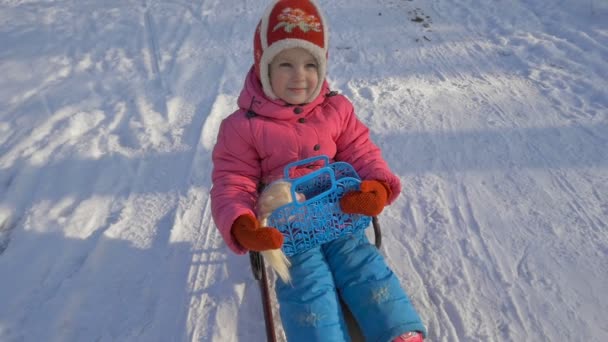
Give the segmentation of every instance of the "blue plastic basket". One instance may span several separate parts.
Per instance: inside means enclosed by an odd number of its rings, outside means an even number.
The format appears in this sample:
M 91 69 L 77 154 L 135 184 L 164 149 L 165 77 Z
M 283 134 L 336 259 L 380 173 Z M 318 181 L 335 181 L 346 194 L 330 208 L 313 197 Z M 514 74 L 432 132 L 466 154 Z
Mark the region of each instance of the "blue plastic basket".
M 346 192 L 360 189 L 360 178 L 352 166 L 344 162 L 329 163 L 329 158 L 325 156 L 319 156 L 291 163 L 284 168 L 285 181 L 291 182 L 291 188 L 292 202 L 276 209 L 268 218 L 268 225 L 277 228 L 284 236 L 283 252 L 288 256 L 294 255 L 338 238 L 368 227 L 371 221 L 371 217 L 357 214 L 346 214 L 340 210 L 339 200 Z M 289 177 L 289 172 L 292 168 L 316 162 L 320 160 L 323 161 L 323 167 L 309 174 L 294 179 Z M 302 202 L 297 201 L 296 193 L 304 194 L 306 200 Z

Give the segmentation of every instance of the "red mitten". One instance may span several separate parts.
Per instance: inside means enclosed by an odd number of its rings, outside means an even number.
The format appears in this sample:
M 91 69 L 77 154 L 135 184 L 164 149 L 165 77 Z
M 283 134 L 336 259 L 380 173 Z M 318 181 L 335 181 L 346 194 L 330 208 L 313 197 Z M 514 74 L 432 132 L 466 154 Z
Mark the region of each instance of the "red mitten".
M 231 228 L 232 234 L 238 243 L 245 248 L 254 251 L 262 251 L 281 248 L 283 241 L 283 236 L 276 228 L 268 227 L 261 227 L 257 219 L 251 215 L 247 214 L 238 217 L 233 224 Z
M 390 187 L 385 183 L 381 181 L 371 180 L 363 180 L 360 185 L 360 190 L 348 192 L 341 198 L 340 203 L 342 211 L 351 214 L 361 214 L 369 216 L 375 216 L 381 213 L 387 202 L 390 194 Z

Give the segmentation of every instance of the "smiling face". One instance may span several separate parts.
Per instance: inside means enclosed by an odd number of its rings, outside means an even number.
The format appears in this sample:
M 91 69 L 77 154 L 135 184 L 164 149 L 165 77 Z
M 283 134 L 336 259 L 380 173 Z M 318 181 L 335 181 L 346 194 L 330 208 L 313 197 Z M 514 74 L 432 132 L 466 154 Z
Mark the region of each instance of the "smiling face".
M 319 82 L 318 68 L 318 64 L 315 58 L 306 50 L 302 48 L 292 48 L 281 51 L 272 61 L 269 68 L 270 80 L 271 86 L 274 93 L 277 97 L 290 104 L 301 104 L 309 102 Z

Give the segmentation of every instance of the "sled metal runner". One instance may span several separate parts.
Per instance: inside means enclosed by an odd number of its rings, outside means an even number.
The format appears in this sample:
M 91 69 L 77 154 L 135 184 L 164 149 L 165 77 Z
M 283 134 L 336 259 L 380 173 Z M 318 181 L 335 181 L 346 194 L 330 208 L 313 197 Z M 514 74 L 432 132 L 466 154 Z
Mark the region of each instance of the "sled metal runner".
M 276 342 L 277 338 L 274 323 L 274 319 L 272 311 L 269 284 L 265 264 L 262 255 L 258 252 L 251 251 L 249 253 L 251 266 L 254 277 L 258 282 L 260 286 L 261 295 L 267 340 L 269 342 Z M 374 231 L 374 243 L 377 248 L 380 249 L 382 240 L 381 230 L 378 218 L 374 216 L 372 219 L 372 223 Z
M 270 293 L 266 269 L 262 255 L 258 252 L 253 252 L 249 252 L 252 271 L 255 279 L 259 282 L 260 286 L 261 295 L 267 339 L 268 342 L 277 342 L 274 325 L 274 322 L 271 305 Z

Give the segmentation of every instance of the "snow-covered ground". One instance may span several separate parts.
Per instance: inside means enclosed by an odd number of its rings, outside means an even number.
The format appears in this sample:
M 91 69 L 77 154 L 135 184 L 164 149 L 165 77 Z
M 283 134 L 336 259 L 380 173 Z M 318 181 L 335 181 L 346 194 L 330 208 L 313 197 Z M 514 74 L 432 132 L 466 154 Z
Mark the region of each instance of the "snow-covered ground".
M 0 0 L 0 341 L 263 341 L 265 337 L 258 288 L 250 272 L 248 258 L 229 253 L 212 222 L 209 208 L 210 154 L 221 119 L 231 113 L 250 63 L 253 29 L 267 1 L 257 0 L 97 0 Z M 483 1 L 479 0 L 320 0 L 331 26 L 329 82 L 353 101 L 362 120 L 370 127 L 387 160 L 404 184 L 402 197 L 381 215 L 385 254 L 429 328 L 429 341 L 608 341 L 608 45 L 608 0 Z

